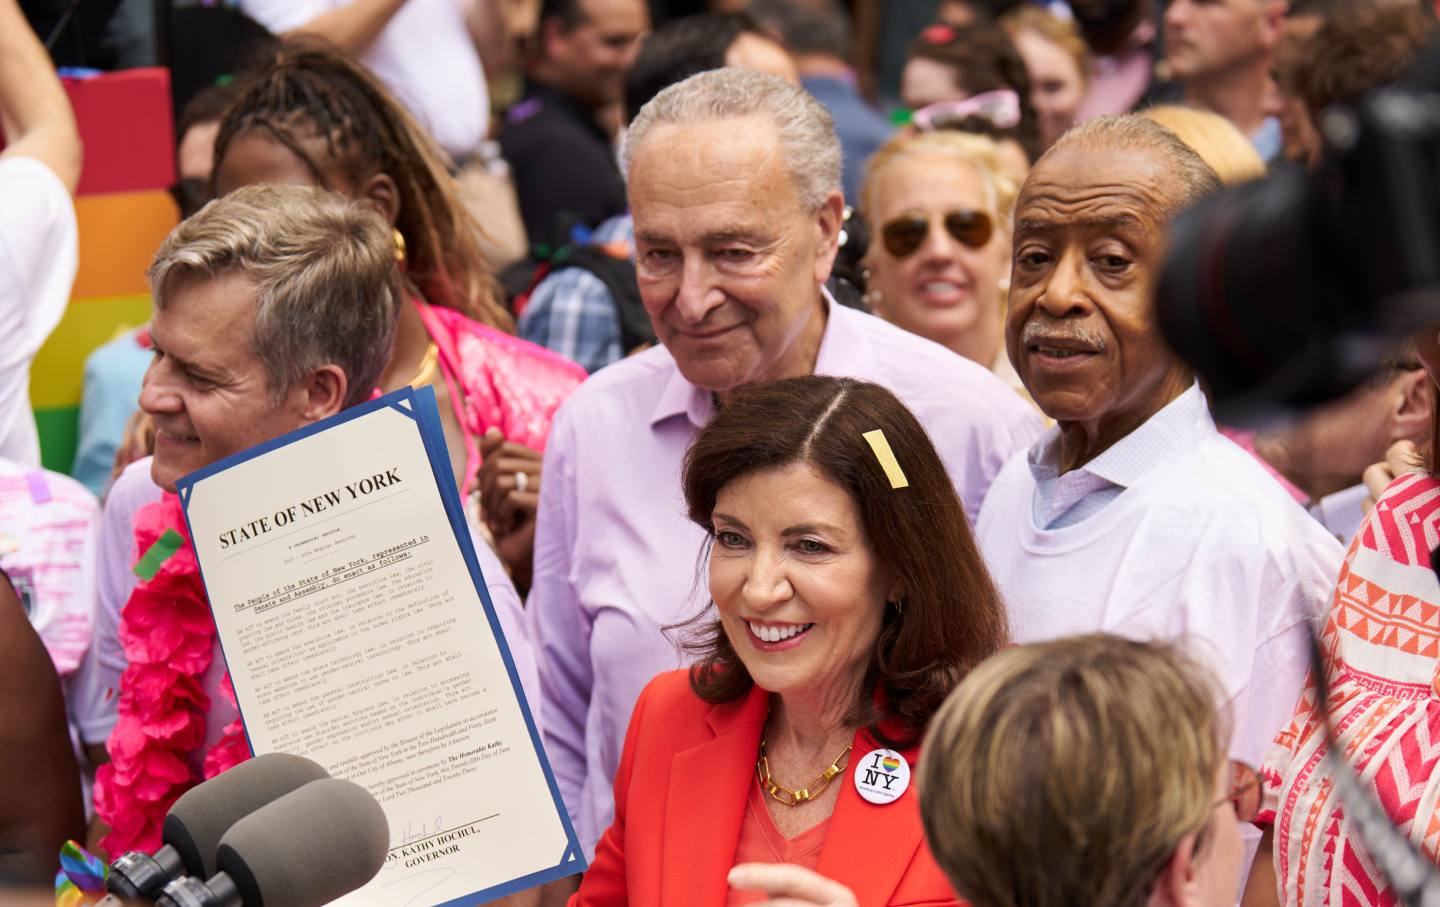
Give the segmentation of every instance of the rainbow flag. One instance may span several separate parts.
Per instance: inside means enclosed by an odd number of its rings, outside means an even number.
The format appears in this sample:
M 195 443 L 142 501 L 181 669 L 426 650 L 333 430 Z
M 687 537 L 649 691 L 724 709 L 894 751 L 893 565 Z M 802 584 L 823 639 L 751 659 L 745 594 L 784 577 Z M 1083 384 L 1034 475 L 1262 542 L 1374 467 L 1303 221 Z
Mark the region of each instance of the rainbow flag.
M 178 221 L 178 211 L 166 188 L 174 182 L 173 123 L 169 71 L 163 68 L 143 68 L 63 80 L 76 115 L 84 145 L 84 167 L 78 187 L 76 205 L 79 230 L 79 268 L 67 313 L 34 361 L 31 372 L 31 402 L 38 425 L 44 466 L 68 474 L 74 461 L 84 360 L 95 348 L 149 319 L 152 306 L 143 274 L 159 244 Z

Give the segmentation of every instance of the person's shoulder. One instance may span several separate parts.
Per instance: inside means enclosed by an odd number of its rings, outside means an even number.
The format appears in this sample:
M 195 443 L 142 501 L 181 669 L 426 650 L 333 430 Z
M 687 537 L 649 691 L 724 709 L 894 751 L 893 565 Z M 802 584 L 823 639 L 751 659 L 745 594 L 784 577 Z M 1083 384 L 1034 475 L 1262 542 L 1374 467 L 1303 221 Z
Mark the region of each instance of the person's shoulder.
M 1178 464 L 1166 493 L 1173 493 L 1172 505 L 1191 513 L 1208 512 L 1211 522 L 1240 547 L 1287 557 L 1309 550 L 1324 561 L 1333 557 L 1336 565 L 1343 553 L 1339 542 L 1280 485 L 1250 454 L 1216 431 L 1198 444 L 1191 457 Z
M 977 410 L 1010 417 L 1033 414 L 1032 408 L 1011 388 L 987 368 L 936 343 L 868 313 L 837 307 L 841 317 L 850 320 L 870 345 L 874 354 L 873 379 L 891 389 L 909 405 L 938 404 L 955 416 L 972 417 Z
M 599 369 L 580 385 L 561 407 L 559 419 L 589 421 L 597 417 L 610 425 L 609 431 L 633 432 L 639 425 L 634 419 L 642 417 L 648 419 L 669 381 L 678 371 L 672 356 L 663 346 L 656 346 Z
M 5 200 L 0 210 L 4 223 L 24 226 L 26 233 L 49 230 L 59 226 L 66 226 L 73 232 L 76 219 L 73 200 L 61 177 L 41 160 L 22 154 L 0 154 L 0 197 Z
M 660 673 L 650 680 L 642 691 L 641 700 L 645 703 L 647 714 L 657 713 L 672 718 L 680 713 L 691 712 L 702 714 L 710 709 L 711 705 L 700 699 L 689 683 L 689 669 L 681 668 Z
M 503 155 L 514 164 L 532 163 L 534 159 L 562 162 L 577 151 L 584 151 L 603 143 L 594 132 L 568 112 L 547 101 L 543 96 L 531 96 L 520 101 L 508 112 L 500 130 L 499 141 Z M 522 160 L 521 156 L 528 156 L 529 160 Z
M 105 497 L 104 511 L 108 523 L 119 517 L 130 517 L 143 506 L 161 498 L 164 492 L 154 481 L 151 475 L 152 457 L 145 457 L 127 466 L 115 480 Z
M 457 311 L 436 307 L 430 310 L 448 327 L 452 334 L 467 334 L 479 344 L 483 352 L 479 358 L 485 369 L 514 370 L 519 378 L 534 379 L 537 369 L 575 385 L 586 379 L 585 371 L 566 357 L 532 342 L 478 322 Z

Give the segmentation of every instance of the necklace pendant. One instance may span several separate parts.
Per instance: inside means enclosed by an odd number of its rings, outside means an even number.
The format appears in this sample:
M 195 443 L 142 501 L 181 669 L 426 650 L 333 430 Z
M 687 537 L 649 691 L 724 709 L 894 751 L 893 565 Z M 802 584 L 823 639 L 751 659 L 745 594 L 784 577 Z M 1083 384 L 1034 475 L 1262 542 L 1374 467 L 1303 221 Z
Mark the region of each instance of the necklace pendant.
M 808 788 L 803 788 L 794 792 L 794 802 L 797 804 L 811 799 L 812 796 Z

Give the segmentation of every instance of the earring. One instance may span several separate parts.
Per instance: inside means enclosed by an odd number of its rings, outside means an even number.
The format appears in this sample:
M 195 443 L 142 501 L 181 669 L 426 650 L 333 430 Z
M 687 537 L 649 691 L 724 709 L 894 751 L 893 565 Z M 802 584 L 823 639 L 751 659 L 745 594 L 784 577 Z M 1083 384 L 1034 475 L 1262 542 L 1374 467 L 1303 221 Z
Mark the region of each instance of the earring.
M 1001 293 L 1004 294 L 1009 292 L 1011 284 L 1010 278 L 1008 277 L 1001 277 L 998 281 L 998 286 Z
M 406 260 L 406 245 L 404 235 L 395 227 L 392 232 L 395 248 L 395 260 L 397 264 L 403 264 Z
M 888 603 L 894 606 L 897 618 L 903 617 L 903 599 Z

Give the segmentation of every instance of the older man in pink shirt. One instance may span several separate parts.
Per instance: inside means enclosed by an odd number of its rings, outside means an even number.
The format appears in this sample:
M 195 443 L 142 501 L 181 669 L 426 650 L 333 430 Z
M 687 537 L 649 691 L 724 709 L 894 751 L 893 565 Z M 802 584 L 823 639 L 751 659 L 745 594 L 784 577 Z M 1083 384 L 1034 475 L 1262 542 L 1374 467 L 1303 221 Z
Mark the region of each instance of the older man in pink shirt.
M 687 520 L 678 478 L 683 457 L 697 431 L 733 389 L 743 384 L 814 373 L 849 376 L 887 385 L 910 407 L 929 431 L 972 518 L 1004 460 L 1039 436 L 1041 424 L 1027 403 L 985 369 L 913 334 L 835 303 L 822 287 L 837 252 L 842 215 L 841 154 L 830 117 L 812 97 L 771 76 L 726 68 L 701 74 L 667 89 L 646 106 L 630 129 L 624 162 L 635 229 L 639 285 L 661 346 L 602 369 L 581 387 L 559 411 L 545 455 L 535 554 L 535 574 L 527 614 L 540 665 L 544 741 L 579 835 L 589 852 L 613 816 L 611 786 L 634 702 L 646 681 L 683 660 L 667 626 L 688 620 L 707 606 L 700 557 L 705 536 Z

